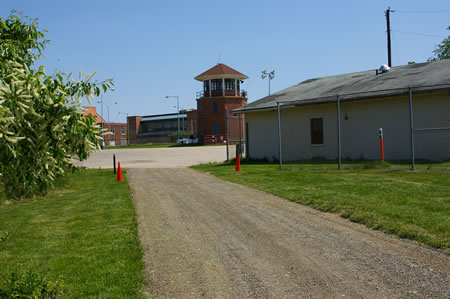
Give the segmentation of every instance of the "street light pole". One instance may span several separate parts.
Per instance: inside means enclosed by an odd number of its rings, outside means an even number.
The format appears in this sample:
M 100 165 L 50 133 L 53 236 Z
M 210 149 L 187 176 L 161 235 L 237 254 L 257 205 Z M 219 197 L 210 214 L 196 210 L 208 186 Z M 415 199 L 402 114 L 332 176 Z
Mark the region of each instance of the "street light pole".
M 101 113 L 102 123 L 100 124 L 102 124 L 101 128 L 102 126 L 102 130 L 103 132 L 104 126 L 103 109 L 103 92 L 101 95 L 101 100 L 96 102 L 101 104 Z M 102 150 L 105 144 L 104 135 L 102 131 Z
M 123 112 L 118 112 L 118 114 L 125 114 L 127 117 L 127 145 L 129 145 L 129 130 L 128 117 L 129 113 Z
M 180 133 L 180 120 L 179 105 L 179 96 L 165 96 L 165 98 L 176 98 L 177 100 L 177 112 L 178 128 L 178 133 Z
M 101 104 L 101 113 L 100 115 L 102 119 L 102 131 L 104 128 L 104 124 L 105 122 L 103 116 L 103 103 L 104 105 L 103 96 L 103 92 L 101 95 L 101 100 L 96 102 Z M 102 133 L 102 148 L 104 147 L 105 143 L 103 132 Z M 113 91 L 116 89 L 112 88 L 111 87 L 111 91 Z
M 110 117 L 109 110 L 111 103 L 110 105 L 107 105 L 105 102 L 104 106 L 105 104 L 107 108 L 107 114 L 108 118 L 107 127 L 108 132 L 109 132 L 111 127 L 110 124 Z M 111 138 L 108 134 L 109 138 L 108 136 L 108 145 L 110 145 Z M 112 104 L 118 104 L 118 102 L 113 102 Z

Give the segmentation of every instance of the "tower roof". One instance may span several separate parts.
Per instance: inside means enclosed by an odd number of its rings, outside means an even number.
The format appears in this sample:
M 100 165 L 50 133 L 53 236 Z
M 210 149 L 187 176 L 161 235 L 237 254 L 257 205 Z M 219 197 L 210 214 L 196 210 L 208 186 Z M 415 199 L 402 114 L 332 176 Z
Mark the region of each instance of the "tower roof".
M 247 79 L 249 78 L 245 75 L 224 64 L 218 63 L 218 64 L 208 70 L 197 76 L 193 79 L 200 81 L 204 81 L 212 79 L 216 79 L 227 78 L 243 80 Z

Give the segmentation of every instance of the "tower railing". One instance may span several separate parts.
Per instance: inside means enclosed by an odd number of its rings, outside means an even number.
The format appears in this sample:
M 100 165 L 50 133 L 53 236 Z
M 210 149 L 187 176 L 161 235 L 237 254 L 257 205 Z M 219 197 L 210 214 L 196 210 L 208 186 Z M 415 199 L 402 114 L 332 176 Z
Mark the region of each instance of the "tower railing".
M 206 93 L 203 91 L 199 91 L 197 92 L 196 93 L 196 99 L 202 98 L 205 97 L 209 97 L 208 93 Z M 245 97 L 247 96 L 247 92 L 245 90 L 241 90 L 238 92 L 238 96 L 241 97 Z M 225 96 L 235 96 L 234 91 L 230 90 L 225 90 Z M 211 92 L 213 97 L 221 96 L 221 91 L 216 90 Z

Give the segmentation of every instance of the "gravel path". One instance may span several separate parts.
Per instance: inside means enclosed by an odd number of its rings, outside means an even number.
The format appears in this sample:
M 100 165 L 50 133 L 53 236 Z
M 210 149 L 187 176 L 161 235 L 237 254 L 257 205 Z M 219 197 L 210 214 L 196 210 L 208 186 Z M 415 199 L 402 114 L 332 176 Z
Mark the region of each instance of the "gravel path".
M 149 282 L 147 289 L 148 295 L 182 298 L 206 297 L 211 298 L 283 298 L 320 297 L 383 298 L 428 297 L 450 298 L 450 256 L 442 252 L 372 230 L 333 215 L 319 212 L 256 190 L 224 181 L 190 169 L 173 169 L 131 169 L 127 172 L 138 216 L 139 231 Z

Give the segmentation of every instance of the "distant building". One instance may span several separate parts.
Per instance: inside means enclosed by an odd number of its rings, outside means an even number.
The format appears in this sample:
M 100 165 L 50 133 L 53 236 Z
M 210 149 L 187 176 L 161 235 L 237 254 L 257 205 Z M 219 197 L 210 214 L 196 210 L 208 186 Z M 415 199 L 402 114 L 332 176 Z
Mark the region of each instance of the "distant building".
M 113 146 L 128 145 L 128 136 L 127 123 L 105 123 L 105 129 L 112 133 L 109 135 L 105 135 L 104 137 L 106 147 L 107 146 Z
M 94 115 L 97 119 L 97 123 L 103 128 L 112 133 L 113 134 L 104 135 L 105 146 L 109 146 L 128 145 L 128 130 L 127 123 L 107 123 L 97 112 L 95 107 L 83 107 L 83 115 Z
M 178 116 L 180 119 L 180 131 L 198 138 L 200 143 L 208 144 L 217 143 L 224 143 L 226 140 L 227 128 L 230 142 L 237 142 L 240 138 L 244 139 L 244 119 L 230 113 L 231 111 L 245 106 L 247 102 L 247 96 L 245 91 L 241 90 L 240 86 L 243 81 L 249 77 L 223 64 L 218 64 L 215 66 L 194 78 L 197 80 L 203 82 L 203 91 L 197 93 L 197 110 L 181 110 L 179 116 L 177 113 L 128 117 L 129 132 L 130 136 L 129 140 L 130 144 L 153 143 L 161 143 L 174 142 L 170 135 L 178 132 Z
M 232 110 L 243 107 L 247 104 L 247 94 L 240 88 L 242 81 L 249 78 L 247 76 L 231 68 L 224 64 L 219 63 L 215 66 L 195 77 L 194 79 L 203 82 L 203 91 L 197 93 L 197 116 L 198 122 L 197 133 L 200 143 L 208 144 L 213 143 L 223 143 L 226 139 L 227 129 L 228 127 L 229 140 L 237 141 L 241 135 L 243 139 L 243 127 L 244 121 L 242 118 L 239 126 L 239 119 L 231 114 Z M 226 123 L 226 115 L 228 118 L 228 123 Z
M 130 130 L 130 144 L 157 143 L 168 143 L 173 141 L 170 135 L 178 132 L 178 120 L 180 123 L 180 132 L 194 132 L 192 128 L 196 126 L 196 115 L 195 110 L 181 110 L 179 114 L 177 113 L 153 115 L 141 116 L 132 116 L 128 117 L 128 122 Z
M 97 113 L 96 108 L 97 107 L 93 107 L 85 106 L 87 107 L 83 107 L 83 115 L 90 115 L 95 116 L 97 120 L 97 124 L 100 124 L 105 123 L 104 119 Z

